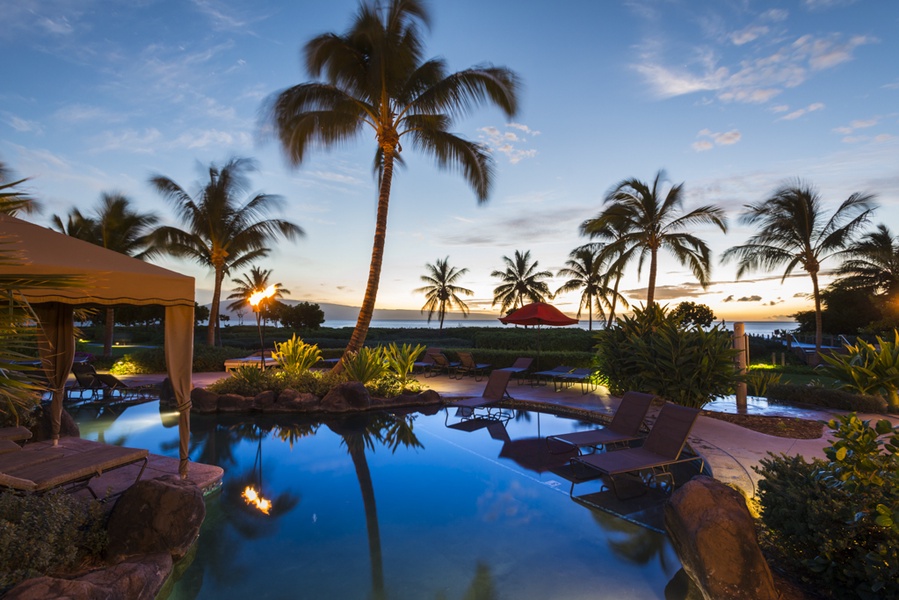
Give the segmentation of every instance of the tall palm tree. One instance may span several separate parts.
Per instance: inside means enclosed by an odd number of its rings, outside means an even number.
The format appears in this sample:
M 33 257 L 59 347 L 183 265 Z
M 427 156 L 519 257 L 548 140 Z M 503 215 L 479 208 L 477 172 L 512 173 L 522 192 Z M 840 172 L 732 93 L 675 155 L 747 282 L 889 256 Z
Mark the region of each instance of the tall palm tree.
M 264 290 L 270 286 L 271 269 L 262 269 L 258 267 L 251 267 L 249 273 L 244 273 L 242 278 L 236 278 L 232 280 L 237 286 L 226 299 L 235 300 L 227 306 L 228 310 L 236 312 L 250 306 L 250 298 L 254 293 Z M 263 319 L 267 319 L 270 305 L 277 300 L 292 293 L 279 283 L 274 283 L 275 290 L 272 296 L 261 301 L 258 312 Z
M 285 153 L 294 165 L 301 164 L 310 148 L 336 146 L 369 129 L 378 141 L 374 164 L 379 178 L 378 206 L 369 275 L 358 319 L 346 352 L 356 352 L 362 347 L 371 322 L 379 284 L 385 244 L 390 193 L 395 162 L 401 161 L 402 139 L 407 137 L 413 147 L 433 157 L 440 168 L 459 170 L 472 187 L 479 202 L 488 200 L 494 165 L 487 148 L 449 132 L 453 119 L 482 104 L 494 104 L 510 117 L 517 113 L 519 78 L 511 71 L 503 67 L 480 66 L 450 74 L 443 59 L 424 59 L 421 29 L 431 23 L 423 0 L 392 0 L 382 3 L 370 0 L 362 3 L 349 29 L 343 35 L 328 33 L 314 38 L 305 45 L 306 66 L 312 78 L 323 76 L 324 80 L 304 83 L 279 92 L 271 99 L 269 115 Z
M 620 283 L 624 273 L 624 268 L 628 260 L 623 257 L 628 252 L 628 248 L 620 247 L 616 252 L 603 252 L 608 244 L 601 242 L 592 242 L 581 246 L 593 248 L 600 253 L 598 258 L 606 271 L 607 282 L 612 281 L 611 302 L 606 323 L 606 328 L 610 328 L 614 320 L 618 300 L 620 299 L 624 307 L 628 308 L 628 303 L 624 296 L 619 293 Z M 606 223 L 604 227 L 595 229 L 588 233 L 587 229 L 594 220 L 588 219 L 581 224 L 580 229 L 581 234 L 593 238 L 599 238 L 614 241 L 620 238 L 625 232 L 617 230 L 616 226 L 624 226 L 624 223 Z
M 28 178 L 10 181 L 13 177 L 11 170 L 0 160 L 0 213 L 15 216 L 21 212 L 29 214 L 40 212 L 41 206 L 39 202 L 33 198 L 27 195 L 24 191 L 15 189 L 27 180 Z
M 188 258 L 213 270 L 214 284 L 207 335 L 207 345 L 214 346 L 219 325 L 221 288 L 225 275 L 268 255 L 270 250 L 267 245 L 278 237 L 293 240 L 304 234 L 303 230 L 293 223 L 280 219 L 263 219 L 269 212 L 283 203 L 280 196 L 261 193 L 251 193 L 247 173 L 255 169 L 254 161 L 243 158 L 233 158 L 221 168 L 211 163 L 208 172 L 209 178 L 194 199 L 176 183 L 161 175 L 153 176 L 149 181 L 174 207 L 186 229 L 169 226 L 159 228 L 153 236 L 156 243 L 152 254 L 166 253 L 182 258 Z M 239 199 L 246 194 L 246 200 Z
M 91 216 L 85 216 L 76 208 L 70 209 L 65 225 L 57 214 L 52 216 L 52 224 L 59 231 L 68 235 L 132 257 L 143 259 L 149 245 L 151 229 L 158 221 L 158 217 L 151 213 L 142 213 L 133 209 L 130 198 L 118 192 L 103 192 L 98 205 Z M 104 345 L 104 356 L 111 356 L 114 337 L 115 315 L 114 307 L 107 307 L 105 318 Z
M 521 307 L 525 304 L 525 300 L 532 302 L 542 302 L 553 296 L 545 279 L 554 276 L 550 271 L 537 271 L 539 262 L 535 260 L 531 263 L 530 251 L 521 252 L 516 250 L 513 259 L 503 255 L 503 260 L 506 266 L 505 271 L 495 270 L 491 273 L 491 277 L 501 278 L 502 283 L 493 290 L 494 298 L 492 305 L 500 304 L 502 313 L 506 313 Z
M 448 256 L 444 259 L 437 259 L 434 265 L 426 263 L 428 274 L 421 276 L 420 280 L 428 285 L 415 289 L 415 293 L 424 293 L 426 297 L 426 302 L 421 312 L 428 311 L 428 320 L 429 324 L 435 311 L 437 312 L 439 320 L 439 329 L 442 331 L 446 313 L 448 309 L 457 308 L 467 317 L 469 309 L 466 303 L 460 298 L 459 294 L 471 296 L 475 293 L 471 290 L 454 284 L 468 272 L 467 268 L 457 269 L 448 265 Z
M 558 271 L 557 276 L 570 278 L 556 290 L 555 295 L 564 292 L 582 291 L 577 315 L 579 319 L 583 308 L 588 308 L 588 327 L 591 332 L 594 312 L 594 306 L 598 317 L 605 318 L 604 307 L 612 309 L 612 299 L 619 294 L 608 286 L 609 274 L 603 272 L 604 263 L 600 259 L 600 249 L 595 243 L 575 248 L 570 254 L 565 267 Z
M 584 223 L 581 228 L 584 233 L 609 240 L 601 257 L 618 256 L 615 266 L 621 268 L 634 257 L 638 256 L 638 275 L 642 272 L 644 261 L 649 257 L 649 275 L 647 293 L 647 307 L 654 302 L 659 251 L 666 248 L 681 264 L 688 267 L 702 286 L 706 288 L 710 279 L 710 249 L 703 240 L 689 232 L 699 226 L 709 224 L 717 226 L 723 233 L 728 229 L 723 209 L 709 205 L 682 214 L 683 196 L 683 183 L 671 186 L 663 197 L 662 187 L 666 179 L 665 171 L 659 170 L 651 186 L 637 179 L 626 179 L 617 184 L 604 200 L 608 206 L 595 218 Z M 606 238 L 611 232 L 621 232 L 616 238 Z
M 871 294 L 893 299 L 899 298 L 899 236 L 894 236 L 886 224 L 879 224 L 875 230 L 867 233 L 847 248 L 844 261 L 837 272 L 840 277 L 837 283 L 853 289 L 868 289 Z
M 807 272 L 812 281 L 816 323 L 816 360 L 822 344 L 822 323 L 821 300 L 818 278 L 822 261 L 839 253 L 852 243 L 855 234 L 868 219 L 875 207 L 872 194 L 855 193 L 842 203 L 832 215 L 826 216 L 819 194 L 808 184 L 798 181 L 780 187 L 768 198 L 758 203 L 747 205 L 740 217 L 740 223 L 756 226 L 758 233 L 750 237 L 746 244 L 729 248 L 722 256 L 723 261 L 738 260 L 737 276 L 760 269 L 768 271 L 786 263 L 782 281 L 788 277 L 797 265 Z

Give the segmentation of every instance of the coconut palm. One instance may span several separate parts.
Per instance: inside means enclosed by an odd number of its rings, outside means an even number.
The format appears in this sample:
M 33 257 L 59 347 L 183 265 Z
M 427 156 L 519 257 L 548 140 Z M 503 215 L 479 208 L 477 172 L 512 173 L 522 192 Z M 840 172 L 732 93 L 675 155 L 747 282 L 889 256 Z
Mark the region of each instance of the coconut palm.
M 228 310 L 235 312 L 250 306 L 250 298 L 254 293 L 264 290 L 270 286 L 271 269 L 266 270 L 256 267 L 251 267 L 249 273 L 244 273 L 242 278 L 236 278 L 232 280 L 237 286 L 227 298 L 234 301 L 227 306 Z M 270 305 L 291 292 L 283 287 L 281 283 L 274 283 L 275 289 L 273 295 L 260 301 L 258 312 L 263 319 L 267 319 Z M 255 311 L 258 309 L 250 308 Z
M 9 168 L 0 160 L 0 213 L 15 216 L 21 212 L 29 214 L 40 212 L 41 207 L 39 202 L 27 195 L 23 190 L 14 189 L 28 180 L 26 179 L 12 180 L 13 176 Z
M 822 340 L 822 323 L 821 300 L 818 278 L 822 262 L 843 250 L 853 242 L 854 236 L 867 220 L 875 207 L 872 195 L 857 193 L 850 195 L 830 217 L 826 214 L 819 195 L 809 184 L 797 181 L 782 186 L 766 199 L 758 203 L 747 205 L 740 217 L 740 223 L 756 226 L 758 233 L 750 237 L 746 244 L 729 248 L 722 256 L 723 261 L 738 260 L 737 277 L 759 269 L 769 271 L 782 265 L 786 265 L 782 281 L 788 277 L 798 265 L 811 277 L 815 310 L 816 332 L 816 358 L 820 351 Z
M 879 224 L 875 230 L 867 233 L 846 249 L 844 261 L 837 271 L 840 278 L 836 283 L 851 289 L 862 289 L 869 290 L 871 294 L 896 299 L 899 295 L 899 236 L 894 236 L 886 224 Z
M 480 66 L 449 74 L 443 59 L 424 59 L 421 28 L 429 26 L 429 15 L 422 0 L 391 0 L 382 4 L 371 0 L 362 3 L 349 29 L 343 35 L 327 33 L 310 40 L 304 49 L 307 68 L 312 78 L 324 77 L 324 81 L 311 81 L 281 91 L 272 98 L 269 110 L 270 120 L 289 160 L 299 166 L 311 148 L 336 146 L 369 129 L 377 141 L 375 165 L 379 181 L 377 218 L 368 280 L 358 319 L 345 352 L 358 352 L 366 338 L 374 310 L 384 254 L 390 193 L 395 163 L 401 161 L 402 139 L 407 138 L 413 147 L 433 157 L 439 167 L 458 170 L 474 190 L 479 203 L 488 199 L 493 173 L 493 161 L 487 148 L 449 132 L 453 119 L 482 104 L 494 104 L 510 117 L 517 113 L 518 78 L 512 71 L 502 67 Z
M 577 315 L 580 319 L 583 307 L 588 309 L 588 328 L 592 331 L 593 312 L 595 307 L 598 317 L 605 318 L 604 308 L 612 308 L 612 299 L 619 294 L 608 287 L 609 274 L 603 272 L 604 263 L 599 259 L 601 250 L 597 244 L 589 244 L 574 249 L 570 254 L 565 267 L 557 271 L 557 277 L 565 277 L 570 278 L 558 288 L 554 295 L 564 292 L 582 291 Z
M 495 270 L 491 273 L 491 277 L 501 278 L 502 283 L 493 290 L 494 298 L 492 305 L 499 303 L 503 314 L 524 306 L 526 300 L 532 302 L 542 302 L 553 296 L 547 283 L 542 280 L 553 277 L 551 271 L 538 271 L 539 262 L 535 260 L 531 263 L 530 251 L 521 252 L 516 250 L 513 259 L 503 255 L 503 260 L 506 266 L 505 271 Z
M 158 221 L 158 217 L 151 213 L 142 213 L 134 210 L 130 199 L 120 192 L 104 192 L 92 215 L 85 216 L 76 208 L 70 209 L 65 225 L 57 214 L 51 220 L 54 227 L 59 231 L 68 235 L 132 257 L 143 258 L 148 246 L 151 229 Z M 111 356 L 114 337 L 115 315 L 114 307 L 106 307 L 104 342 L 104 356 Z
M 628 260 L 625 256 L 628 252 L 627 248 L 621 246 L 614 252 L 605 250 L 607 244 L 602 242 L 592 242 L 581 247 L 592 247 L 601 253 L 599 256 L 606 271 L 607 282 L 612 282 L 611 302 L 606 323 L 606 328 L 610 328 L 613 323 L 618 300 L 620 299 L 624 307 L 628 308 L 628 303 L 624 296 L 619 293 L 619 289 L 625 266 Z M 625 232 L 617 230 L 616 226 L 622 226 L 626 224 L 611 222 L 607 223 L 601 228 L 595 228 L 588 233 L 587 229 L 594 220 L 588 219 L 580 227 L 581 234 L 593 238 L 599 238 L 614 241 L 620 238 Z M 635 247 L 629 250 L 633 251 Z
M 266 245 L 278 237 L 293 240 L 304 234 L 301 228 L 287 220 L 261 218 L 283 204 L 280 196 L 261 193 L 250 193 L 247 173 L 255 169 L 254 161 L 243 158 L 234 158 L 221 168 L 213 164 L 208 168 L 209 181 L 203 184 L 195 199 L 170 179 L 160 175 L 153 176 L 149 181 L 173 206 L 187 229 L 168 226 L 158 228 L 153 237 L 157 244 L 152 254 L 166 253 L 182 258 L 188 258 L 211 269 L 214 275 L 214 286 L 207 335 L 207 345 L 215 345 L 219 322 L 221 287 L 226 275 L 268 255 L 270 250 Z
M 428 311 L 428 323 L 436 310 L 439 321 L 439 329 L 442 330 L 447 309 L 458 308 L 466 318 L 470 310 L 466 303 L 460 298 L 459 294 L 470 296 L 474 294 L 472 290 L 455 285 L 461 277 L 468 272 L 467 268 L 457 269 L 448 265 L 448 256 L 444 259 L 437 259 L 434 265 L 426 263 L 428 274 L 421 276 L 420 280 L 428 285 L 415 289 L 415 293 L 424 293 L 426 297 L 426 303 L 422 308 L 421 312 Z
M 642 271 L 645 260 L 649 257 L 649 273 L 646 302 L 648 307 L 654 302 L 659 250 L 668 249 L 681 264 L 689 268 L 702 286 L 706 288 L 710 279 L 710 249 L 702 239 L 689 232 L 699 226 L 711 224 L 726 232 L 726 218 L 722 209 L 708 204 L 682 214 L 683 196 L 683 183 L 671 186 L 663 198 L 663 185 L 666 180 L 665 171 L 659 170 L 651 186 L 637 179 L 626 179 L 617 184 L 605 197 L 604 203 L 608 205 L 598 216 L 582 224 L 582 233 L 610 240 L 600 258 L 619 256 L 613 268 L 622 269 L 634 256 L 638 257 L 638 276 Z M 618 231 L 617 238 L 606 237 Z

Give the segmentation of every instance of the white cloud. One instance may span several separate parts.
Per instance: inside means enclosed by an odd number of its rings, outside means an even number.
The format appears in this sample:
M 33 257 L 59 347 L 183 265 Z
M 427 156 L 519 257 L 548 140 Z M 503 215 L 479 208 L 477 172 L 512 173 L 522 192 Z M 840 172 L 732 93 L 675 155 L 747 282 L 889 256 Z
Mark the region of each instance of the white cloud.
M 819 103 L 813 103 L 804 108 L 800 108 L 781 117 L 779 120 L 794 120 L 808 113 L 817 111 L 822 109 L 826 107 L 823 103 L 817 102 Z
M 735 45 L 740 46 L 753 41 L 763 36 L 768 33 L 769 28 L 765 26 L 750 26 L 736 32 L 733 32 L 730 36 L 731 42 Z
M 737 130 L 732 130 L 728 132 L 713 132 L 708 129 L 704 129 L 697 133 L 698 140 L 692 144 L 692 148 L 698 152 L 710 150 L 716 146 L 727 145 L 733 145 L 740 141 L 742 134 Z
M 874 137 L 873 141 L 877 143 L 881 143 L 891 141 L 897 138 L 890 134 L 880 134 Z
M 526 158 L 533 158 L 538 154 L 536 149 L 527 149 L 520 147 L 528 142 L 528 138 L 511 131 L 503 131 L 493 126 L 486 126 L 479 129 L 479 139 L 493 152 L 505 155 L 511 164 L 515 164 Z M 526 125 L 515 123 L 509 123 L 504 127 L 516 129 L 532 136 L 539 135 L 539 131 L 532 130 Z
M 65 35 L 72 33 L 74 29 L 65 16 L 54 19 L 48 18 L 44 18 L 39 21 L 39 25 L 48 32 L 52 34 Z
M 7 115 L 6 120 L 10 127 L 11 127 L 18 132 L 23 133 L 27 133 L 27 132 L 40 134 L 43 131 L 41 125 L 37 122 L 23 119 L 14 115 Z
M 787 105 L 777 105 L 775 106 L 770 107 L 770 111 L 777 113 L 785 112 L 789 110 L 789 106 Z
M 118 150 L 122 150 L 137 153 L 153 153 L 155 144 L 162 138 L 160 131 L 155 128 L 148 128 L 141 131 L 130 129 L 115 132 L 107 131 L 97 137 L 91 152 L 97 153 Z

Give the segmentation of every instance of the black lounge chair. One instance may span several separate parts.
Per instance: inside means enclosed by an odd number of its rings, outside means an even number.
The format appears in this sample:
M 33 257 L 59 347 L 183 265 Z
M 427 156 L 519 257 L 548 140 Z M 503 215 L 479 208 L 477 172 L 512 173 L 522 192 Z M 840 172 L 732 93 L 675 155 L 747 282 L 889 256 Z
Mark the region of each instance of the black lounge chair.
M 520 385 L 524 378 L 524 376 L 530 368 L 534 359 L 527 357 L 520 357 L 509 367 L 505 367 L 498 370 L 508 371 L 512 372 L 516 377 L 517 383 Z
M 158 388 L 153 385 L 131 386 L 111 374 L 105 373 L 99 373 L 94 376 L 98 380 L 105 386 L 103 391 L 105 399 L 116 400 L 124 400 L 145 399 L 156 395 Z
M 554 388 L 558 392 L 558 376 L 569 373 L 574 370 L 574 367 L 563 365 L 547 370 L 539 371 L 532 374 L 533 381 L 533 385 L 544 385 L 551 381 L 553 382 Z
M 459 364 L 455 367 L 454 374 L 455 378 L 461 379 L 466 375 L 473 375 L 476 381 L 480 381 L 491 365 L 486 363 L 477 363 L 474 359 L 471 353 L 465 352 L 458 352 Z
M 629 391 L 623 395 L 619 406 L 611 421 L 606 427 L 558 435 L 547 436 L 546 443 L 551 453 L 558 454 L 570 452 L 574 446 L 581 455 L 583 449 L 588 448 L 595 451 L 599 448 L 607 449 L 611 446 L 626 444 L 640 438 L 640 430 L 647 412 L 655 396 L 651 394 Z
M 591 368 L 577 368 L 565 373 L 560 373 L 554 377 L 554 385 L 557 392 L 571 387 L 580 382 L 582 395 L 597 389 L 594 380 L 594 370 Z
M 79 400 L 85 400 L 85 393 L 88 394 L 89 399 L 96 399 L 104 385 L 97 377 L 97 373 L 93 366 L 87 363 L 73 363 L 72 372 L 76 380 L 75 384 L 66 389 L 66 398 L 71 399 L 77 394 Z
M 449 361 L 445 354 L 438 352 L 430 355 L 432 362 L 430 366 L 426 371 L 425 376 L 428 377 L 432 377 L 444 373 L 450 375 L 458 367 L 459 363 Z
M 634 497 L 646 492 L 649 485 L 666 478 L 669 482 L 668 491 L 674 488 L 674 478 L 669 469 L 672 465 L 697 460 L 703 461 L 700 456 L 681 457 L 683 446 L 701 410 L 667 403 L 662 408 L 653 426 L 641 447 L 629 448 L 607 453 L 597 453 L 571 458 L 572 466 L 582 466 L 600 476 L 607 477 L 616 496 L 620 499 L 626 499 L 620 495 L 616 480 L 624 475 L 636 475 L 643 487 L 643 491 L 628 497 Z M 700 474 L 705 464 L 700 464 Z M 572 482 L 571 494 L 576 482 Z
M 484 418 L 482 419 L 500 420 L 504 419 L 506 414 L 501 410 L 493 411 L 490 406 L 503 400 L 506 396 L 506 388 L 511 377 L 512 373 L 508 371 L 495 370 L 490 375 L 484 390 L 481 396 L 461 399 L 452 401 L 450 405 L 458 408 L 457 413 L 465 419 Z M 474 409 L 487 408 L 486 414 L 477 414 Z

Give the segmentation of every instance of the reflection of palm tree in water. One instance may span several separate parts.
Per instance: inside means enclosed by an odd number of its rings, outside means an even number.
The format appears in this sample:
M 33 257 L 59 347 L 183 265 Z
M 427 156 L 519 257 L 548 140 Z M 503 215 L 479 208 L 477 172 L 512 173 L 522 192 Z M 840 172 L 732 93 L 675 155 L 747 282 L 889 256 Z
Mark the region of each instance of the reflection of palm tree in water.
M 604 531 L 620 533 L 623 537 L 619 539 L 609 539 L 609 546 L 617 556 L 634 564 L 645 565 L 657 557 L 663 572 L 667 574 L 671 571 L 671 565 L 667 564 L 666 553 L 667 542 L 664 534 L 636 525 L 616 516 L 597 510 L 591 510 L 592 516 Z
M 413 416 L 398 417 L 384 413 L 370 417 L 359 415 L 355 415 L 339 422 L 327 424 L 329 428 L 342 437 L 352 461 L 360 487 L 364 508 L 369 545 L 373 595 L 378 600 L 386 598 L 381 540 L 373 483 L 366 455 L 366 448 L 374 451 L 376 442 L 390 448 L 394 453 L 399 446 L 410 447 L 423 447 L 412 431 Z

